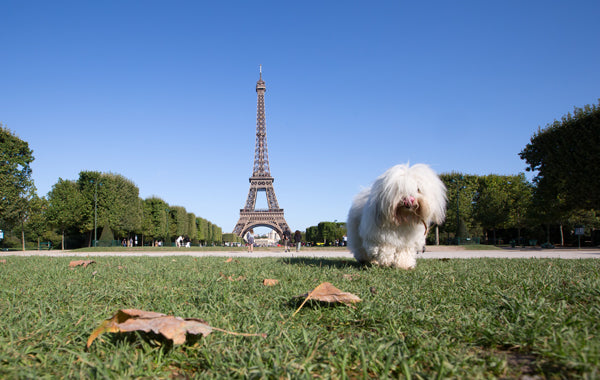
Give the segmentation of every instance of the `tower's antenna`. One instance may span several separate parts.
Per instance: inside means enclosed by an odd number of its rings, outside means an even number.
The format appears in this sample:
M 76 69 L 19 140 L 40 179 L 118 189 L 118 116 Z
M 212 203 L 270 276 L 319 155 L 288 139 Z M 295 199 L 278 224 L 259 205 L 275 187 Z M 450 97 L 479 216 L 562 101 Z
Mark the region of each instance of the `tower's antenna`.
M 262 64 L 260 64 L 259 66 L 259 70 L 260 78 L 258 79 L 262 80 Z

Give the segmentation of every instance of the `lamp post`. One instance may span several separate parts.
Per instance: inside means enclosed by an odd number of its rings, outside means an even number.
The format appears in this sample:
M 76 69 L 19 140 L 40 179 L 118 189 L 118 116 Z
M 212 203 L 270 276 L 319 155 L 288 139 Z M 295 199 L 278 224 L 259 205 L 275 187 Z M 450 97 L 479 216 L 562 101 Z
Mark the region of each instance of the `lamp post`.
M 90 184 L 91 183 L 95 184 L 94 201 L 94 247 L 98 246 L 97 245 L 97 195 L 98 185 L 101 184 L 99 181 L 95 180 L 90 180 Z
M 171 243 L 168 240 L 169 232 L 169 217 L 170 209 L 168 208 L 166 208 L 166 228 L 165 245 L 167 242 Z
M 463 180 L 463 176 L 461 175 L 457 178 L 452 180 L 453 183 L 456 183 L 457 187 L 456 192 L 456 209 L 457 217 L 456 233 L 457 245 L 461 244 L 460 243 L 460 217 L 459 202 L 460 190 L 466 188 L 465 185 L 461 186 L 459 182 Z

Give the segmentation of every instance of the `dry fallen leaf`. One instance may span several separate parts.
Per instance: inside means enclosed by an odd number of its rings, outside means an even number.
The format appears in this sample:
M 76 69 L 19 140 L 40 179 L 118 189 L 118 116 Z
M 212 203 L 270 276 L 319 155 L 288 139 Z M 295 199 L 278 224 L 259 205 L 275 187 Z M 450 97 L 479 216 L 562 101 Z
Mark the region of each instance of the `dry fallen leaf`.
M 277 285 L 279 281 L 276 279 L 264 279 L 263 281 L 263 285 L 268 286 L 273 286 Z
M 186 334 L 202 335 L 206 336 L 212 332 L 212 328 L 201 320 L 192 318 L 188 319 L 184 319 L 159 313 L 133 309 L 123 309 L 118 311 L 112 318 L 106 320 L 96 329 L 91 334 L 87 342 L 88 349 L 93 341 L 101 334 L 105 332 L 130 332 L 135 331 L 152 332 L 156 334 L 161 334 L 166 338 L 172 340 L 174 345 L 183 344 L 186 339 Z
M 1 258 L 0 263 L 6 263 L 6 259 L 2 259 Z
M 176 345 L 185 343 L 187 334 L 207 336 L 214 330 L 234 335 L 249 336 L 257 336 L 266 337 L 266 334 L 252 334 L 232 332 L 209 326 L 205 321 L 194 318 L 184 318 L 170 316 L 160 313 L 135 309 L 122 309 L 117 311 L 113 317 L 104 321 L 98 328 L 94 330 L 88 339 L 87 344 L 88 348 L 99 335 L 106 332 L 130 332 L 134 331 L 151 332 L 155 334 L 159 334 L 170 340 Z
M 79 266 L 87 267 L 90 263 L 91 264 L 96 262 L 93 260 L 76 260 L 70 262 L 69 267 L 73 268 Z
M 233 260 L 232 257 L 230 257 L 226 260 L 224 261 L 227 263 L 228 263 L 232 261 Z
M 309 293 L 301 296 L 302 297 L 306 297 L 300 306 L 292 316 L 294 316 L 303 306 L 308 300 L 315 300 L 323 302 L 332 303 L 343 303 L 347 305 L 363 301 L 359 297 L 351 293 L 343 292 L 328 282 L 322 283 Z
M 241 275 L 236 278 L 235 279 L 232 275 L 228 276 L 224 275 L 221 271 L 220 274 L 221 278 L 226 278 L 230 281 L 243 281 L 247 278 Z

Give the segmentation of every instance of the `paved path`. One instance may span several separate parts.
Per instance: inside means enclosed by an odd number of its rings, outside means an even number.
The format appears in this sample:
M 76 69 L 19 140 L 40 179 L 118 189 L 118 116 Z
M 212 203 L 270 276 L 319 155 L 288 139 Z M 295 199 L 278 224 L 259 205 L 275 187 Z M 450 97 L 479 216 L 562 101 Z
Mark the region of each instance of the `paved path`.
M 205 256 L 230 257 L 321 257 L 330 258 L 334 257 L 345 258 L 354 258 L 349 251 L 339 250 L 302 250 L 298 252 L 285 253 L 281 251 L 266 251 L 258 250 L 251 254 L 241 251 L 194 251 L 181 248 L 170 251 L 145 251 L 139 250 L 107 252 L 62 252 L 57 250 L 49 251 L 20 251 L 0 252 L 0 257 L 7 256 L 69 257 L 95 257 L 118 256 L 147 256 L 151 257 L 178 256 L 207 257 Z M 428 251 L 417 256 L 417 258 L 430 259 L 452 258 L 457 259 L 480 258 L 549 258 L 572 259 L 600 259 L 600 249 L 536 249 L 513 249 L 491 250 L 466 250 L 455 247 L 440 247 L 428 247 Z

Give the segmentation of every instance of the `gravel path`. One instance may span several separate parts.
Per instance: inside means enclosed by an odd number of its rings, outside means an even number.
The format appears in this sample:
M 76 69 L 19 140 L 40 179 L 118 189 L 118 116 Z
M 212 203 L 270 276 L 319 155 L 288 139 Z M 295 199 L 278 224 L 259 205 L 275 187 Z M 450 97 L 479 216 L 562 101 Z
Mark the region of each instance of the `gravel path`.
M 271 250 L 267 251 L 257 250 L 251 254 L 241 251 L 194 251 L 181 248 L 170 251 L 144 251 L 140 250 L 107 252 L 72 252 L 68 251 L 62 252 L 57 250 L 49 251 L 20 251 L 0 252 L 0 257 L 13 256 L 65 257 L 95 257 L 118 256 L 142 256 L 157 257 L 180 256 L 204 257 L 208 256 L 225 257 L 317 257 L 330 258 L 335 257 L 352 259 L 352 255 L 349 251 L 341 250 L 303 250 L 296 252 L 285 253 L 281 251 Z M 457 259 L 480 258 L 549 258 L 572 259 L 600 259 L 600 249 L 535 249 L 472 250 L 465 250 L 460 247 L 450 247 L 440 246 L 438 247 L 428 247 L 426 252 L 417 256 L 417 258 L 430 259 L 439 259 L 448 258 Z

